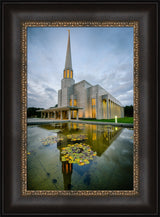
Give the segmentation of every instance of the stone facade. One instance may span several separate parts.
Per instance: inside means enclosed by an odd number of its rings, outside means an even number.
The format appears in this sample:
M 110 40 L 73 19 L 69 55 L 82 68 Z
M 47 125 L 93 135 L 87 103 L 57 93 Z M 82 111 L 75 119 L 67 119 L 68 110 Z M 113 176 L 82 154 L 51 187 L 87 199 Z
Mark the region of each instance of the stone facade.
M 89 118 L 104 119 L 108 119 L 115 118 L 115 116 L 120 117 L 124 117 L 124 109 L 120 102 L 99 85 L 92 86 L 92 85 L 87 82 L 87 81 L 83 80 L 83 81 L 74 84 L 67 88 L 62 89 L 58 91 L 58 107 L 65 106 L 73 106 L 74 104 L 74 100 L 76 100 L 76 107 L 80 107 L 84 108 L 79 111 L 79 118 Z

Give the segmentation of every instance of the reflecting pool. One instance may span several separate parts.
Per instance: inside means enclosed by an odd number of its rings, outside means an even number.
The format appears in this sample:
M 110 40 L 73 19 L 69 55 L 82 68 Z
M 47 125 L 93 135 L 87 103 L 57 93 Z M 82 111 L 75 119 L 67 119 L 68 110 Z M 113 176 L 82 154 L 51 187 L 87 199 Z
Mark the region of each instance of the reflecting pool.
M 28 190 L 133 190 L 133 129 L 129 128 L 124 128 L 107 125 L 94 125 L 75 123 L 70 122 L 68 123 L 56 123 L 40 125 L 28 126 L 27 151 L 27 186 Z

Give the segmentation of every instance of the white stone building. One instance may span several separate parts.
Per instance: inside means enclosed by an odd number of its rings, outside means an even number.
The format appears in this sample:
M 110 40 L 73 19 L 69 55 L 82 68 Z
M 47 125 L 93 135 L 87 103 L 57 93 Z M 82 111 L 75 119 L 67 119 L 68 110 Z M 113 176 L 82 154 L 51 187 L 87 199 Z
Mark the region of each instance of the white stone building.
M 103 88 L 99 85 L 94 86 L 87 82 L 88 81 L 83 80 L 77 83 L 76 84 L 73 78 L 73 74 L 71 54 L 70 35 L 70 31 L 68 31 L 68 40 L 66 57 L 65 66 L 63 73 L 63 78 L 61 81 L 61 88 L 58 92 L 58 107 L 42 110 L 41 111 L 41 117 L 44 118 L 65 119 L 80 118 L 89 118 L 104 119 L 108 119 L 115 118 L 115 116 L 120 117 L 124 117 L 124 108 L 121 103 Z

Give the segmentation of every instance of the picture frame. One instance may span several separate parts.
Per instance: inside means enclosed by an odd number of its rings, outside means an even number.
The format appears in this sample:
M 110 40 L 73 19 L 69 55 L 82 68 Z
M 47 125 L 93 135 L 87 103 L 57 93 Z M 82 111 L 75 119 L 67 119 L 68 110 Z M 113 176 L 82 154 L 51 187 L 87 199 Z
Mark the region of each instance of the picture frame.
M 133 75 L 134 79 L 134 90 L 136 90 L 138 86 L 138 66 L 139 62 L 138 57 L 138 44 L 139 46 L 138 37 L 138 26 L 139 26 L 137 21 L 129 22 L 123 22 L 108 21 L 104 22 L 24 22 L 22 28 L 22 97 L 22 108 L 24 112 L 26 111 L 27 106 L 27 102 L 26 97 L 29 93 L 30 86 L 29 77 L 29 53 L 29 40 L 27 36 L 29 34 L 28 32 L 36 28 L 40 29 L 44 32 L 46 27 L 49 31 L 55 29 L 56 32 L 58 27 L 60 29 L 67 28 L 71 28 L 72 33 L 76 27 L 76 31 L 80 27 L 82 32 L 85 29 L 93 28 L 100 31 L 101 28 L 105 29 L 110 28 L 117 29 L 117 28 L 121 29 L 124 28 L 132 30 L 133 37 L 133 41 L 131 44 L 133 50 L 134 60 L 134 71 Z M 92 195 L 97 196 L 117 196 L 121 195 L 126 196 L 132 196 L 138 194 L 138 131 L 134 128 L 134 135 L 135 141 L 134 143 L 132 157 L 133 157 L 133 162 L 131 168 L 131 176 L 134 172 L 133 179 L 133 186 L 131 183 L 129 189 L 119 189 L 112 190 L 115 188 L 101 191 L 99 186 L 98 190 L 79 190 L 81 189 L 67 191 L 62 189 L 60 190 L 51 189 L 46 190 L 42 189 L 40 190 L 36 189 L 28 189 L 28 187 L 33 180 L 34 179 L 29 179 L 29 164 L 29 160 L 32 155 L 28 157 L 28 153 L 31 154 L 28 147 L 30 145 L 34 144 L 26 141 L 26 135 L 28 141 L 30 136 L 29 130 L 30 131 L 29 127 L 31 123 L 27 116 L 27 120 L 26 118 L 22 118 L 22 126 L 28 126 L 22 132 L 22 189 L 22 195 L 25 196 L 37 195 L 54 196 L 60 195 L 67 196 L 80 196 L 78 195 L 88 196 Z M 134 118 L 134 125 L 138 127 L 138 122 L 137 124 L 138 116 L 138 104 L 134 103 L 134 109 L 135 113 Z M 138 97 L 138 89 L 133 96 L 135 102 Z M 124 125 L 133 129 L 133 124 L 123 124 Z M 57 120 L 61 122 L 59 118 L 53 121 L 51 117 L 52 122 L 56 122 Z M 63 144 L 59 145 L 59 147 L 63 148 Z M 32 153 L 36 153 L 30 147 Z M 91 147 L 94 141 L 90 142 Z M 28 105 L 30 100 L 28 95 Z M 38 157 L 38 162 L 42 163 Z M 26 68 L 26 63 L 28 62 L 27 69 Z M 68 121 L 66 118 L 62 121 Z M 71 167 L 72 163 L 67 166 Z M 47 81 L 47 85 L 49 85 L 49 81 Z M 96 139 L 98 141 L 98 134 Z M 25 86 L 27 81 L 27 87 Z M 82 103 L 80 107 L 83 107 Z M 73 119 L 69 120 L 72 122 Z M 71 143 L 70 139 L 68 142 Z M 63 174 L 66 173 L 64 170 Z M 52 142 L 48 145 L 50 146 Z M 61 148 L 60 154 L 62 152 Z M 62 161 L 63 166 L 65 166 Z M 31 121 L 34 121 L 33 118 Z M 101 131 L 101 135 L 103 134 Z M 118 129 L 114 130 L 117 131 Z M 130 161 L 132 162 L 131 158 Z M 55 115 L 58 116 L 58 114 Z M 83 132 L 86 133 L 86 131 Z M 73 185 L 73 179 L 72 182 Z
M 3 180 L 2 185 L 3 189 L 2 200 L 2 208 L 3 214 L 88 214 L 156 214 L 158 209 L 157 200 L 157 191 L 158 187 L 157 174 L 157 142 L 158 131 L 157 122 L 157 67 L 157 18 L 157 10 L 158 4 L 154 2 L 140 4 L 135 2 L 126 3 L 96 2 L 46 2 L 48 3 L 40 2 L 3 2 L 2 7 L 3 15 L 2 29 L 3 35 L 2 39 L 3 45 L 3 57 L 2 61 L 3 65 L 2 76 L 2 103 L 3 101 L 2 118 L 2 134 L 3 138 L 2 145 L 2 174 Z M 24 105 L 26 101 L 25 91 L 27 82 L 24 78 L 25 75 L 23 70 L 26 65 L 26 59 L 22 59 L 25 47 L 21 46 L 23 38 L 23 24 L 27 22 L 40 22 L 54 22 L 67 23 L 82 23 L 103 22 L 108 21 L 113 22 L 137 22 L 139 26 L 138 60 L 138 85 L 134 91 L 137 96 L 136 99 L 137 110 L 135 116 L 137 115 L 134 125 L 136 136 L 133 141 L 138 143 L 138 168 L 135 169 L 138 171 L 138 194 L 130 195 L 123 195 L 123 192 L 118 195 L 97 195 L 93 192 L 88 197 L 84 194 L 74 195 L 22 195 L 21 181 L 24 174 L 23 159 L 22 155 L 23 148 L 22 144 L 26 141 L 26 134 L 23 134 L 27 127 L 26 118 L 26 109 Z

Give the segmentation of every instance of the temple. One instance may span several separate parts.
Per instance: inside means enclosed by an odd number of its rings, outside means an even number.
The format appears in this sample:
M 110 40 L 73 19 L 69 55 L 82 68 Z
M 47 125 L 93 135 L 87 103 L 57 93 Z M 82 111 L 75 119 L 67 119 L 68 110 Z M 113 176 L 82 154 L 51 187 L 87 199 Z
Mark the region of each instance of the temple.
M 40 110 L 41 114 L 41 118 L 46 118 L 61 119 L 59 120 L 66 119 L 70 119 L 68 120 L 75 119 L 84 118 L 105 119 L 111 119 L 116 117 L 114 116 L 120 117 L 124 117 L 124 108 L 122 104 L 108 92 L 98 84 L 94 86 L 87 82 L 88 81 L 83 80 L 77 83 L 76 84 L 73 78 L 74 73 L 72 67 L 71 49 L 70 34 L 70 30 L 68 30 L 68 40 L 66 56 L 65 67 L 63 73 L 63 78 L 61 81 L 61 88 L 58 92 L 58 107 L 51 108 L 42 110 Z

